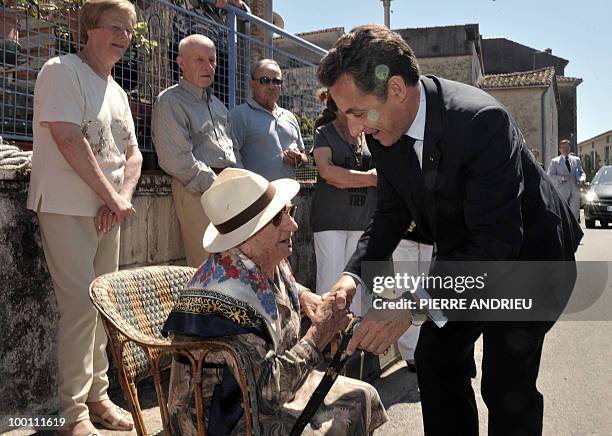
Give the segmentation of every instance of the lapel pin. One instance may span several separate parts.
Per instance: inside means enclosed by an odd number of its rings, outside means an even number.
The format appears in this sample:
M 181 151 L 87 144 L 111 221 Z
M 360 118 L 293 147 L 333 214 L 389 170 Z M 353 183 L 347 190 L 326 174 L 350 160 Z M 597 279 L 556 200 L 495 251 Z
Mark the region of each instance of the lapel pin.
M 434 157 L 432 156 L 430 156 L 428 157 L 429 161 L 433 162 L 434 161 Z

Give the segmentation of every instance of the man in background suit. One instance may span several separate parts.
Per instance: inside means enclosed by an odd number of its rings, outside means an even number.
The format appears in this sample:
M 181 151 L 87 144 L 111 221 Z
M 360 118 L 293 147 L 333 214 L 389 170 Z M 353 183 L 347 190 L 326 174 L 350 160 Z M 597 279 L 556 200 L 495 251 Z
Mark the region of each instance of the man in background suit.
M 563 198 L 567 201 L 571 210 L 578 221 L 580 220 L 580 192 L 579 183 L 585 180 L 586 176 L 582 167 L 580 158 L 570 154 L 570 141 L 566 139 L 559 142 L 559 156 L 551 160 L 548 170 L 548 173 L 554 181 Z
M 329 294 L 341 309 L 349 302 L 361 277 L 362 262 L 388 260 L 413 219 L 421 233 L 435 244 L 434 262 L 429 273 L 435 275 L 436 262 L 446 261 L 458 266 L 467 261 L 500 261 L 535 260 L 566 261 L 563 274 L 538 276 L 538 284 L 523 280 L 521 285 L 545 298 L 562 293 L 567 298 L 575 282 L 574 254 L 582 234 L 574 217 L 528 149 L 516 124 L 505 108 L 485 92 L 463 84 L 434 77 L 421 77 L 413 51 L 399 35 L 382 26 L 366 25 L 357 28 L 340 38 L 320 63 L 318 77 L 347 117 L 352 134 L 365 133 L 377 167 L 378 177 L 378 199 L 377 208 L 346 270 Z M 496 322 L 478 321 L 445 323 L 438 318 L 437 324 L 429 320 L 422 325 L 416 355 L 425 435 L 478 435 L 478 416 L 471 380 L 475 375 L 474 342 L 483 334 L 482 394 L 489 411 L 489 433 L 494 435 L 521 434 L 537 435 L 542 433 L 543 399 L 536 386 L 544 335 L 554 322 Z M 349 353 L 358 348 L 380 353 L 399 338 L 412 322 L 410 312 L 402 312 L 401 316 L 362 320 L 348 348 Z

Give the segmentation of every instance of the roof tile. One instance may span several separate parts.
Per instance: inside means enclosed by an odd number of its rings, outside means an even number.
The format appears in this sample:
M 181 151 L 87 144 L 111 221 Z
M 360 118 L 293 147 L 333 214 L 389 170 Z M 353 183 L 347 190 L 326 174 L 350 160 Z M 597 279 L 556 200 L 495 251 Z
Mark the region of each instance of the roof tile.
M 555 77 L 555 71 L 554 67 L 548 67 L 531 71 L 511 73 L 505 74 L 485 75 L 481 80 L 479 84 L 480 88 L 488 89 L 503 88 L 530 87 L 547 87 L 551 85 Z

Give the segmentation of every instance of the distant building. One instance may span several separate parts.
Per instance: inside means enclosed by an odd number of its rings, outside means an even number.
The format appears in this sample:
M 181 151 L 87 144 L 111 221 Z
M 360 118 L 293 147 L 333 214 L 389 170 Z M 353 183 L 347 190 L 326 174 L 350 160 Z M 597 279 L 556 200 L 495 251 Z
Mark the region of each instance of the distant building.
M 483 76 L 479 28 L 478 24 L 465 24 L 467 25 L 446 26 L 396 30 L 408 43 L 413 49 L 417 57 L 423 74 L 431 74 L 472 85 L 476 85 Z M 283 70 L 287 82 L 281 100 L 281 105 L 314 119 L 321 108 L 317 106 L 304 107 L 301 103 L 305 100 L 302 96 L 309 93 L 314 94 L 320 86 L 316 83 L 302 79 L 303 73 L 308 67 L 291 68 Z M 296 35 L 324 49 L 329 50 L 338 38 L 346 32 L 342 26 L 323 30 L 295 34 Z M 275 37 L 274 42 L 275 47 L 289 54 L 300 57 L 317 65 L 321 57 L 300 47 L 293 42 L 281 37 Z
M 506 74 L 485 75 L 478 86 L 485 90 L 506 106 L 515 119 L 523 134 L 528 146 L 537 159 L 547 167 L 551 159 L 557 155 L 558 137 L 557 130 L 559 97 L 555 71 L 553 66 L 532 71 Z
M 326 50 L 329 50 L 333 45 L 337 39 L 345 33 L 344 27 L 337 27 L 333 28 L 325 29 L 309 32 L 298 33 L 295 35 L 301 38 Z M 318 64 L 321 58 L 321 56 L 299 46 L 292 41 L 281 37 L 274 37 L 274 46 L 279 49 L 287 53 L 305 60 L 314 64 Z
M 575 152 L 577 124 L 576 90 L 582 79 L 563 76 L 568 60 L 553 55 L 550 49 L 541 51 L 504 38 L 481 39 L 478 23 L 462 25 L 395 29 L 414 50 L 423 74 L 430 74 L 480 87 L 490 93 L 504 104 L 516 119 L 530 148 L 539 161 L 547 165 L 552 157 L 556 156 L 559 139 L 569 139 Z M 282 102 L 288 107 L 297 110 L 302 105 L 303 95 L 316 92 L 319 84 L 302 79 L 301 68 L 284 70 L 288 82 Z M 297 35 L 325 49 L 329 49 L 344 32 L 344 27 L 330 28 Z M 291 41 L 281 38 L 274 38 L 275 47 L 306 59 L 314 64 L 319 63 L 320 57 L 304 50 Z M 312 106 L 301 108 L 301 113 L 312 118 L 320 108 Z
M 582 161 L 584 169 L 587 174 L 587 179 L 589 182 L 598 169 L 605 165 L 612 165 L 612 129 L 579 143 L 578 146 L 578 153 Z
M 430 74 L 472 85 L 476 85 L 480 80 L 483 74 L 481 39 L 478 24 L 467 24 L 463 25 L 397 29 L 396 30 L 412 48 L 418 60 L 423 74 Z
M 583 79 L 557 75 L 557 82 L 558 86 L 560 103 L 558 129 L 558 136 L 560 140 L 565 139 L 570 140 L 572 147 L 572 151 L 577 152 L 578 150 L 576 145 L 577 139 L 577 87 L 582 83 Z
M 551 49 L 540 50 L 503 38 L 482 38 L 482 47 L 484 70 L 484 74 L 504 74 L 531 71 L 554 66 L 556 74 L 559 99 L 557 135 L 559 139 L 567 139 L 571 141 L 572 151 L 576 152 L 577 132 L 577 103 L 576 99 L 577 87 L 583 80 L 579 78 L 565 77 L 565 69 L 569 61 L 553 54 Z
M 286 62 L 283 62 L 281 51 L 288 54 L 302 59 L 317 66 L 322 57 L 304 48 L 291 41 L 282 37 L 274 37 L 274 47 L 279 50 L 277 54 L 277 59 L 283 66 L 284 83 L 283 92 L 278 103 L 283 107 L 312 120 L 319 116 L 324 107 L 312 98 L 321 87 L 314 73 L 316 66 L 307 66 L 301 65 L 293 67 L 288 66 Z M 330 49 L 336 40 L 345 33 L 343 26 L 311 32 L 298 33 L 297 36 L 326 50 Z

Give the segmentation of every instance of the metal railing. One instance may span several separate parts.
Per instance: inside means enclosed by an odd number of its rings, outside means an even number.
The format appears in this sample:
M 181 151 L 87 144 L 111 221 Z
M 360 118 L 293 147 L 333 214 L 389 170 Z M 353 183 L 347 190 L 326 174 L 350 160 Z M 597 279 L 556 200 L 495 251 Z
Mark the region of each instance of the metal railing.
M 200 33 L 212 38 L 217 48 L 217 71 L 212 90 L 230 109 L 245 102 L 249 95 L 249 68 L 252 61 L 265 57 L 275 59 L 281 67 L 284 77 L 283 93 L 278 104 L 292 111 L 299 118 L 304 138 L 312 135 L 312 122 L 323 108 L 315 96 L 318 85 L 315 72 L 316 65 L 296 54 L 294 48 L 308 51 L 311 56 L 320 57 L 326 54 L 324 50 L 249 13 L 229 5 L 221 11 L 208 2 L 188 0 L 137 0 L 136 5 L 138 23 L 131 47 L 115 66 L 113 76 L 128 94 L 141 150 L 154 151 L 150 131 L 151 109 L 155 98 L 161 91 L 177 82 L 181 74 L 176 63 L 179 40 L 192 33 Z M 1 71 L 0 94 L 2 98 L 0 136 L 8 140 L 32 141 L 33 94 L 36 75 L 44 63 L 51 57 L 78 51 L 80 47 L 80 24 L 78 18 L 78 6 L 82 0 L 5 0 L 2 4 L 0 22 L 3 39 L 0 47 Z M 316 179 L 316 170 L 308 167 L 299 171 L 300 179 Z M 282 39 L 285 51 L 274 44 Z M 262 36 L 268 34 L 268 44 Z

